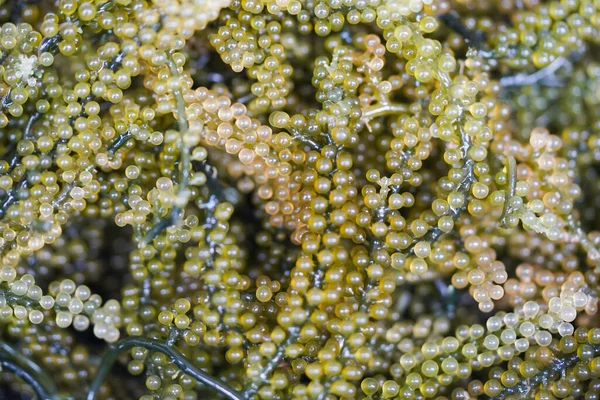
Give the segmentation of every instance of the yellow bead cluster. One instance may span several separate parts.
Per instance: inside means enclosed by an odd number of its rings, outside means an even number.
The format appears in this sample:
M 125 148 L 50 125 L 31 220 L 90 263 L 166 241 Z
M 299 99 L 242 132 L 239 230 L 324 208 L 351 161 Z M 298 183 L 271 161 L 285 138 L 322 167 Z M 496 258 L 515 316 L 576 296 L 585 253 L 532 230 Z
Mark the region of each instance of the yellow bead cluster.
M 600 65 L 594 56 L 600 20 L 599 2 L 583 0 L 520 1 L 376 0 L 61 0 L 56 2 L 0 1 L 0 387 L 0 398 L 35 394 L 41 398 L 175 400 L 223 397 L 236 400 L 315 399 L 512 399 L 597 398 L 600 388 L 600 331 L 594 319 L 599 307 L 600 231 L 594 230 L 600 216 Z

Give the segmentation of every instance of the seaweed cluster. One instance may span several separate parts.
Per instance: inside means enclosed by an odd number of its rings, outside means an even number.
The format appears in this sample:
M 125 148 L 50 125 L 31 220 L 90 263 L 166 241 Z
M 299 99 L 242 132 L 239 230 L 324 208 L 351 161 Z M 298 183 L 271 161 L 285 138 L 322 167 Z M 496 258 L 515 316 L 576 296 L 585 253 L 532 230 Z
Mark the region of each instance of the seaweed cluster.
M 600 325 L 596 317 L 600 287 L 600 176 L 600 0 L 52 0 L 0 0 L 0 398 L 187 400 L 203 398 L 250 399 L 598 399 L 600 395 Z

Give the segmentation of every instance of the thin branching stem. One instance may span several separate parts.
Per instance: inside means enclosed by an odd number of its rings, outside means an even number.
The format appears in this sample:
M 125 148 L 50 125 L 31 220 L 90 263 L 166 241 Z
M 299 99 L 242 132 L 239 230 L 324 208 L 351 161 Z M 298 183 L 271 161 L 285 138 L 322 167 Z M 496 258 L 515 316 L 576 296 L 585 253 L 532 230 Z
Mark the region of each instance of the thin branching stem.
M 172 91 L 175 101 L 175 111 L 180 134 L 179 143 L 181 150 L 180 161 L 181 169 L 179 183 L 179 187 L 176 201 L 182 203 L 187 203 L 189 178 L 191 173 L 191 160 L 189 147 L 185 141 L 184 136 L 190 128 L 185 113 L 185 101 L 181 89 L 177 89 Z M 141 244 L 145 245 L 151 242 L 155 238 L 164 230 L 168 228 L 182 218 L 185 206 L 183 205 L 176 205 L 168 215 L 160 219 L 148 232 L 143 239 Z M 173 78 L 180 76 L 177 66 L 171 57 L 167 61 L 167 65 Z
M 59 33 L 51 37 L 45 39 L 41 44 L 39 48 L 39 54 L 46 52 L 50 52 L 54 54 L 58 53 L 58 45 L 62 39 L 62 35 Z M 109 0 L 102 4 L 97 7 L 97 14 L 102 12 L 111 10 L 115 5 L 115 1 Z M 78 18 L 73 18 L 69 21 L 72 23 L 79 26 L 81 23 Z
M 549 366 L 530 378 L 524 379 L 512 387 L 503 389 L 501 393 L 497 396 L 488 398 L 491 400 L 503 400 L 509 396 L 516 395 L 520 398 L 528 398 L 534 388 L 540 385 L 547 385 L 553 376 L 560 374 L 577 364 L 581 360 L 576 352 L 555 358 Z M 595 354 L 600 353 L 600 345 L 592 345 Z
M 455 190 L 463 195 L 465 200 L 463 206 L 456 208 L 450 208 L 449 214 L 455 222 L 467 206 L 467 199 L 473 183 L 475 182 L 474 167 L 474 161 L 468 157 L 468 151 L 471 144 L 471 140 L 467 133 L 462 129 L 460 129 L 461 135 L 461 149 L 465 159 L 464 167 L 465 169 L 465 176 L 457 186 Z M 373 282 L 367 282 L 366 286 L 361 292 L 358 301 L 359 311 L 367 312 L 370 302 L 367 296 L 373 286 Z M 430 229 L 422 238 L 432 244 L 437 241 L 444 232 L 437 226 Z M 373 258 L 373 253 L 383 247 L 382 241 L 371 237 L 370 254 Z M 388 210 L 386 207 L 381 207 L 377 210 L 376 221 L 383 221 Z M 408 256 L 414 256 L 414 243 L 407 249 Z M 345 342 L 340 351 L 340 354 L 347 352 L 348 344 Z M 325 398 L 323 394 L 319 399 Z
M 300 329 L 294 326 L 289 330 L 288 335 L 284 342 L 280 344 L 276 352 L 269 360 L 259 375 L 260 380 L 264 382 L 268 380 L 270 374 L 278 367 L 285 356 L 285 351 L 286 347 L 295 342 L 299 338 Z M 257 392 L 259 388 L 257 382 L 252 382 L 242 391 L 242 398 L 249 399 Z
M 25 140 L 30 139 L 31 133 L 31 129 L 33 125 L 41 115 L 39 112 L 34 112 L 29 118 L 25 127 L 23 131 L 22 139 Z M 14 169 L 21 157 L 18 153 L 16 146 L 10 159 L 9 166 L 9 173 Z
M 558 57 L 548 65 L 531 74 L 523 73 L 512 75 L 503 76 L 499 81 L 500 85 L 505 88 L 510 87 L 529 86 L 537 84 L 545 86 L 560 86 L 564 85 L 564 80 L 556 77 L 556 72 L 571 61 L 566 57 Z M 457 12 L 453 10 L 439 16 L 440 20 L 444 22 L 446 26 L 454 31 L 464 38 L 467 44 L 471 45 L 477 52 L 481 56 L 487 59 L 498 58 L 502 57 L 494 51 L 484 48 L 485 34 L 478 30 L 472 30 L 465 26 Z M 505 57 L 512 57 L 518 53 L 518 48 L 512 45 Z
M 133 136 L 130 132 L 131 131 L 126 131 L 126 132 L 120 135 L 109 145 L 107 150 L 110 154 L 114 154 L 129 141 Z
M 576 235 L 582 248 L 586 251 L 589 258 L 597 269 L 600 264 L 600 252 L 598 249 L 583 230 L 580 225 L 574 218 L 571 214 L 567 218 L 567 225 L 571 228 L 572 232 Z
M 206 186 L 208 189 L 210 194 L 215 196 L 220 201 L 226 201 L 235 206 L 241 201 L 241 195 L 238 190 L 234 187 L 225 186 L 217 177 L 216 168 L 207 161 L 205 161 L 198 163 L 192 163 L 192 166 L 195 171 L 201 170 L 206 175 Z M 198 165 L 196 168 L 195 164 Z
M 268 361 L 262 370 L 259 376 L 259 380 L 263 382 L 268 381 L 269 376 L 282 362 L 285 356 L 285 351 L 286 347 L 294 343 L 300 336 L 300 330 L 298 326 L 293 326 L 288 331 L 288 336 L 278 347 L 276 352 Z M 245 399 L 249 399 L 259 390 L 259 386 L 256 381 L 251 381 L 242 392 L 242 397 Z
M 243 396 L 224 382 L 210 375 L 192 363 L 189 359 L 173 346 L 171 346 L 162 341 L 154 339 L 139 337 L 127 337 L 109 346 L 102 359 L 100 365 L 92 383 L 86 399 L 91 400 L 96 399 L 101 386 L 115 361 L 120 353 L 134 347 L 141 347 L 153 351 L 159 352 L 168 356 L 175 365 L 184 373 L 189 375 L 209 388 L 229 399 L 234 400 L 246 400 Z
M 477 54 L 484 58 L 489 59 L 497 58 L 498 55 L 492 50 L 484 48 L 485 34 L 479 30 L 472 30 L 465 25 L 457 12 L 453 10 L 439 16 L 440 20 L 450 29 L 454 31 L 464 38 L 465 42 L 477 51 Z M 511 54 L 516 52 L 516 49 L 511 48 Z
M 307 145 L 312 149 L 316 151 L 320 151 L 321 150 L 323 146 L 312 138 L 301 133 L 297 130 L 293 129 L 291 131 L 292 135 L 293 133 L 292 138 L 297 141 Z
M 127 131 L 115 139 L 109 146 L 107 150 L 109 154 L 114 154 L 123 146 L 133 137 L 131 133 Z M 65 185 L 52 204 L 55 209 L 59 208 L 67 198 L 71 190 L 75 187 L 75 183 L 73 182 Z M 94 169 L 94 164 L 90 164 L 83 170 L 88 172 Z
M 456 311 L 457 305 L 457 295 L 455 287 L 450 284 L 446 283 L 443 279 L 439 278 L 434 279 L 433 283 L 440 295 L 442 302 L 443 307 L 443 311 L 446 317 L 454 317 Z
M 507 158 L 507 175 L 508 185 L 505 198 L 503 209 L 500 220 L 501 227 L 508 228 L 507 219 L 508 215 L 510 211 L 510 200 L 514 197 L 516 190 L 517 171 L 516 170 L 516 160 L 512 155 Z
M 189 129 L 188 122 L 185 115 L 185 103 L 181 89 L 173 90 L 173 95 L 175 99 L 177 118 L 180 132 L 181 160 L 182 166 L 180 184 L 180 193 L 188 189 L 187 188 L 191 167 L 191 163 L 189 149 L 185 142 L 183 135 L 185 135 Z M 167 64 L 173 77 L 179 77 L 179 73 L 176 64 L 172 59 L 168 59 Z
M 6 194 L 4 201 L 0 206 L 0 219 L 4 216 L 8 210 L 8 208 L 18 201 L 18 191 L 23 188 L 26 188 L 28 175 L 26 171 L 17 184 L 12 187 Z M 73 126 L 77 118 L 85 115 L 84 106 L 89 102 L 95 99 L 95 97 L 91 95 L 81 101 L 82 110 L 80 114 L 69 119 L 69 124 Z M 66 198 L 66 196 L 73 186 L 72 184 L 68 184 L 62 189 L 59 199 L 53 201 L 54 206 L 63 202 Z M 54 157 L 60 145 L 66 143 L 66 139 L 59 139 L 54 144 L 53 148 L 47 153 L 53 157 Z M 112 64 L 111 70 L 115 71 L 120 64 L 120 62 Z M 115 59 L 119 58 L 118 54 Z M 89 168 L 93 167 L 92 164 Z
M 451 217 L 453 221 L 457 221 L 461 214 L 467 207 L 467 199 L 472 185 L 476 179 L 474 173 L 474 161 L 471 159 L 467 159 L 464 166 L 465 170 L 465 176 L 457 186 L 456 191 L 464 195 L 465 200 L 462 206 L 456 208 L 450 207 L 449 211 L 446 215 Z M 419 241 L 426 241 L 430 243 L 436 242 L 445 232 L 441 230 L 438 226 L 435 226 L 428 230 L 428 232 Z M 415 242 L 407 249 L 407 253 L 410 257 L 414 255 L 414 248 L 417 242 Z
M 461 17 L 459 16 L 458 12 L 452 10 L 439 16 L 440 20 L 445 23 L 447 27 L 454 31 L 464 38 L 467 43 L 475 48 L 480 49 L 482 46 L 485 35 L 481 31 L 469 29 L 462 21 Z
M 548 65 L 540 69 L 533 73 L 529 74 L 522 73 L 500 78 L 499 82 L 502 87 L 529 86 L 537 84 L 555 75 L 557 71 L 567 64 L 570 61 L 565 57 L 558 57 Z M 549 84 L 553 82 L 550 80 Z
M 383 116 L 404 113 L 408 111 L 408 107 L 404 104 L 392 103 L 387 103 L 385 104 L 379 104 L 370 106 L 364 109 L 362 114 L 362 118 L 364 121 L 368 121 L 378 117 Z
M 375 283 L 367 277 L 367 282 L 364 288 L 360 292 L 360 296 L 358 300 L 358 306 L 359 310 L 364 312 L 368 311 L 368 308 L 371 303 L 368 297 L 368 294 L 372 289 Z M 370 240 L 369 253 L 371 258 L 373 258 L 374 253 L 380 250 L 384 246 L 381 239 L 370 235 Z M 386 207 L 381 205 L 376 211 L 376 222 L 383 222 L 386 214 L 390 209 Z M 345 344 L 340 352 L 340 354 L 342 353 L 347 344 Z
M 285 351 L 286 347 L 295 342 L 300 336 L 300 328 L 297 326 L 293 326 L 287 329 L 287 336 L 285 340 L 278 345 L 275 355 L 268 360 L 267 364 L 263 367 L 258 380 L 263 382 L 267 381 L 269 376 L 281 363 L 285 356 Z M 242 393 L 245 398 L 250 399 L 259 389 L 259 385 L 255 380 L 251 380 L 245 387 Z M 321 266 L 317 267 L 312 276 L 313 280 L 313 287 L 320 288 L 323 286 L 323 270 Z M 308 314 L 310 315 L 315 308 L 312 306 L 308 306 Z M 323 215 L 328 219 L 330 215 L 330 210 L 327 210 Z M 334 173 L 330 172 L 330 176 Z
M 58 400 L 59 398 L 57 393 L 46 387 L 32 374 L 25 368 L 13 360 L 3 359 L 0 358 L 0 366 L 2 370 L 10 371 L 29 385 L 36 394 L 39 400 Z
M 63 186 L 62 190 L 60 192 L 57 196 L 52 202 L 53 207 L 55 211 L 59 209 L 64 203 L 67 199 L 70 192 L 75 186 L 75 181 Z M 94 164 L 87 164 L 89 165 L 82 170 L 89 172 L 93 170 L 95 166 Z
M 178 207 L 174 207 L 168 214 L 168 215 L 162 218 L 155 224 L 154 224 L 146 234 L 142 242 L 143 244 L 147 244 L 151 242 L 155 238 L 163 231 L 167 229 L 177 221 L 182 210 Z
M 293 326 L 288 329 L 287 333 L 288 335 L 284 341 L 280 343 L 274 356 L 269 359 L 259 375 L 259 380 L 263 382 L 267 381 L 269 376 L 281 363 L 285 356 L 285 351 L 286 347 L 295 342 L 300 336 L 300 328 L 297 326 Z M 251 381 L 246 386 L 242 393 L 245 398 L 250 399 L 259 389 L 259 384 L 255 381 Z M 323 286 L 323 270 L 321 266 L 317 267 L 312 276 L 313 280 L 313 287 L 320 288 Z M 308 306 L 308 314 L 310 315 L 315 308 L 312 306 Z M 330 210 L 327 210 L 323 215 L 328 219 L 330 215 Z M 333 175 L 333 171 L 331 171 L 329 176 Z
M 38 49 L 38 56 L 45 52 L 49 52 L 55 56 L 58 52 L 58 46 L 62 39 L 63 39 L 61 33 L 59 33 L 43 40 Z M 12 101 L 10 95 L 11 91 L 10 91 L 0 99 L 0 110 L 3 110 L 14 102 Z M 102 4 L 97 7 L 97 14 L 110 10 L 115 6 L 115 2 L 111 0 Z M 72 18 L 69 22 L 79 27 L 82 27 L 82 22 L 77 18 Z M 41 65 L 38 65 L 33 73 L 33 75 L 40 73 L 43 68 Z M 21 87 L 25 86 L 26 82 L 21 81 L 14 87 Z M 0 65 L 3 61 L 5 60 L 0 60 Z
M 23 369 L 31 371 L 31 374 L 35 379 L 38 385 L 44 389 L 44 391 L 48 397 L 40 397 L 40 399 L 58 399 L 58 390 L 53 381 L 38 364 L 21 353 L 5 342 L 0 341 L 0 358 L 8 359 L 10 358 Z
M 26 187 L 28 175 L 26 171 L 17 184 L 12 186 L 10 190 L 6 193 L 6 197 L 0 206 L 0 218 L 4 217 L 10 206 L 14 205 L 18 200 L 18 192 L 22 189 Z
M 365 285 L 358 293 L 357 303 L 358 305 L 358 309 L 363 312 L 368 312 L 368 307 L 373 303 L 368 297 L 368 295 L 375 285 L 374 281 L 366 277 L 367 280 Z M 371 235 L 369 235 L 369 243 L 370 241 L 369 252 L 370 256 L 372 259 L 374 253 L 384 247 L 382 240 Z M 379 222 L 383 221 L 389 209 L 388 207 L 382 206 L 376 210 L 376 221 Z M 349 353 L 350 349 L 348 340 L 343 340 L 337 357 L 344 357 Z M 322 391 L 317 400 L 323 400 L 328 392 L 332 382 L 332 380 L 330 380 L 325 383 L 326 390 Z

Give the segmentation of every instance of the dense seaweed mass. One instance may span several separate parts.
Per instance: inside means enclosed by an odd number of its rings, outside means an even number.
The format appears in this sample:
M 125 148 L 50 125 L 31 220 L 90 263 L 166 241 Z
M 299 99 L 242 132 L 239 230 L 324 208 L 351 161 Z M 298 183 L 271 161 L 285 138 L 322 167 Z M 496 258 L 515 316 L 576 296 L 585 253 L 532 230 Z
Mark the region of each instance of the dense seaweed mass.
M 600 322 L 596 316 L 600 289 L 600 51 L 600 0 L 0 0 L 0 399 L 24 399 L 274 399 L 600 399 Z

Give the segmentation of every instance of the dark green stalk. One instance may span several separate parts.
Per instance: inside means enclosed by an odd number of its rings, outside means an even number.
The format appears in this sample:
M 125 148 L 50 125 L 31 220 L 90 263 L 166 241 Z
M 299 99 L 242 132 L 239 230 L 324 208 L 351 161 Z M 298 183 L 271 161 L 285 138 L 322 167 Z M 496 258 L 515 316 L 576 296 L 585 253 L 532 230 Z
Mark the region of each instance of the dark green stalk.
M 290 129 L 290 131 L 293 135 L 292 138 L 302 143 L 307 145 L 312 149 L 316 151 L 320 151 L 321 150 L 323 146 L 312 138 L 308 136 L 304 135 L 297 130 L 293 129 Z
M 0 353 L 4 353 L 9 356 L 17 362 L 30 370 L 38 376 L 38 381 L 42 382 L 42 385 L 46 388 L 46 392 L 47 392 L 56 397 L 57 389 L 53 381 L 40 367 L 37 363 L 30 359 L 20 352 L 16 350 L 8 344 L 0 341 Z
M 184 210 L 178 207 L 175 207 L 170 211 L 168 215 L 162 218 L 154 225 L 150 229 L 144 237 L 141 243 L 144 245 L 149 243 L 161 233 L 175 223 L 175 221 L 180 217 L 180 213 Z
M 481 48 L 483 42 L 485 38 L 485 36 L 482 31 L 469 29 L 463 22 L 458 12 L 454 11 L 450 11 L 439 16 L 441 21 L 445 23 L 447 27 L 454 31 L 464 38 L 467 43 L 472 46 L 478 49 Z
M 120 135 L 109 145 L 108 149 L 107 149 L 110 154 L 114 154 L 129 141 L 133 136 L 129 131 L 126 132 Z
M 27 182 L 27 172 L 25 172 L 19 182 L 15 185 L 6 193 L 6 197 L 4 201 L 0 206 L 0 219 L 4 216 L 8 210 L 8 208 L 18 201 L 18 191 L 26 186 Z
M 17 363 L 11 360 L 4 359 L 0 359 L 0 365 L 1 369 L 14 373 L 18 377 L 28 384 L 32 388 L 39 400 L 58 400 L 59 398 L 55 391 L 53 391 L 49 388 L 45 387 L 39 380 L 23 367 Z
M 136 347 L 141 347 L 153 351 L 159 352 L 168 356 L 175 365 L 184 373 L 189 375 L 211 389 L 229 399 L 234 400 L 246 400 L 243 396 L 225 383 L 208 374 L 204 371 L 196 366 L 179 351 L 173 346 L 169 346 L 165 342 L 153 339 L 138 337 L 127 337 L 109 346 L 102 359 L 98 370 L 91 385 L 86 400 L 92 400 L 96 399 L 101 386 L 106 377 L 119 354 L 123 351 Z

